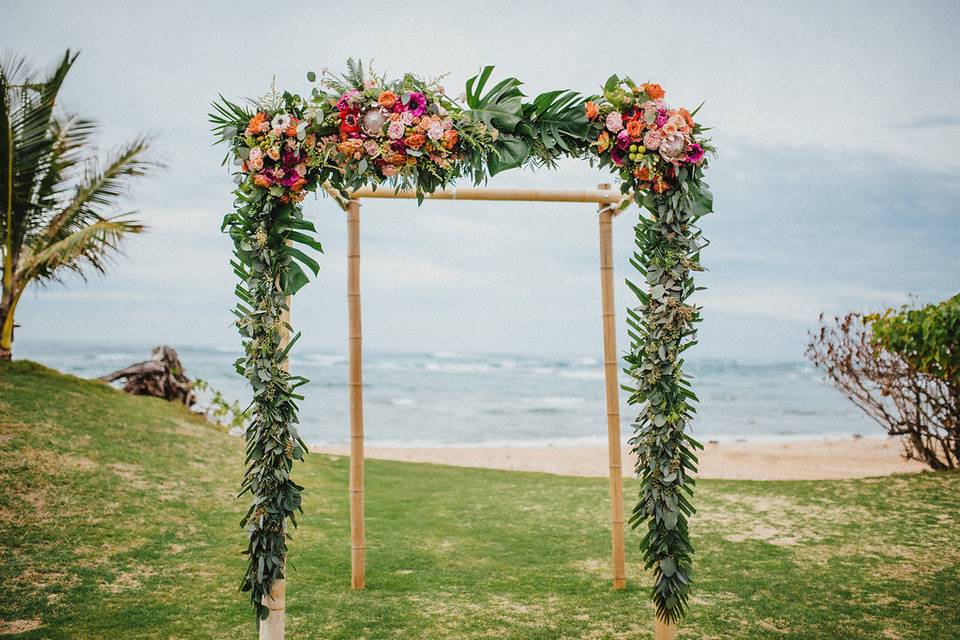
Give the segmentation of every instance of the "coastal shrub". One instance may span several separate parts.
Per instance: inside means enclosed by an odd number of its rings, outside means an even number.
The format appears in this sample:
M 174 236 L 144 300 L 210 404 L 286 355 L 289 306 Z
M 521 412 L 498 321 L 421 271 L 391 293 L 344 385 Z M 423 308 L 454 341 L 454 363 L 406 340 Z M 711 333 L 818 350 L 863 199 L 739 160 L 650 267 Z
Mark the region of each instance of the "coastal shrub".
M 906 307 L 877 314 L 850 314 L 826 322 L 821 315 L 821 328 L 811 338 L 806 354 L 847 397 L 894 436 L 901 437 L 907 459 L 921 460 L 935 470 L 957 469 L 960 464 L 960 294 L 944 302 L 918 308 Z

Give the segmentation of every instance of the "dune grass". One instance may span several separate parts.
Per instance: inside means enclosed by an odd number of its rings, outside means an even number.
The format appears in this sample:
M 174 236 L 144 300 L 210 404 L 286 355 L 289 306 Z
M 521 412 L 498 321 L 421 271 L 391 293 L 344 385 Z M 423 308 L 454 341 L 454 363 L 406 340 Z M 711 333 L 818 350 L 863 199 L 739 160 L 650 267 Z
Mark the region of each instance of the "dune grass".
M 254 638 L 251 609 L 236 589 L 243 566 L 242 502 L 233 498 L 240 474 L 241 444 L 183 410 L 159 400 L 128 397 L 104 385 L 59 374 L 29 362 L 0 363 L 0 636 L 19 638 Z M 634 532 L 628 533 L 629 590 L 614 593 L 609 586 L 606 480 L 374 461 L 367 466 L 368 590 L 349 591 L 347 460 L 314 453 L 295 475 L 307 488 L 306 511 L 292 544 L 287 626 L 289 638 L 444 638 L 591 639 L 652 637 L 652 617 Z M 692 529 L 697 551 L 696 593 L 681 638 L 952 638 L 960 625 L 960 475 L 928 473 L 857 481 L 803 482 L 701 481 L 697 501 L 700 508 Z

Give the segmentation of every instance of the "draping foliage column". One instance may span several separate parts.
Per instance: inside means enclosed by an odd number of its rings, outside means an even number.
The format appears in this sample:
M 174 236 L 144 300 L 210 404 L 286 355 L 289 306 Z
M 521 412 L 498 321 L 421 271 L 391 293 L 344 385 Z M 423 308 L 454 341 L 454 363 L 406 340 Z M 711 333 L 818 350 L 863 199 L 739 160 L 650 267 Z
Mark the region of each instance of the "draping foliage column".
M 680 169 L 680 190 L 669 194 L 651 194 L 637 199 L 651 213 L 651 217 L 642 216 L 635 229 L 636 252 L 631 262 L 644 278 L 644 287 L 629 283 L 640 305 L 628 310 L 632 351 L 626 356 L 627 371 L 636 383 L 628 402 L 642 407 L 634 424 L 633 449 L 637 454 L 636 472 L 641 481 L 640 497 L 629 520 L 633 527 L 648 525 L 641 543 L 646 568 L 654 570 L 653 599 L 659 616 L 670 623 L 684 614 L 690 590 L 692 557 L 687 518 L 696 511 L 691 503 L 697 460 L 694 450 L 703 448 L 686 430 L 694 414 L 697 397 L 692 390 L 689 378 L 683 371 L 683 352 L 696 343 L 696 325 L 700 320 L 700 310 L 688 301 L 696 289 L 691 272 L 703 270 L 698 259 L 703 242 L 696 221 L 712 209 L 712 198 L 700 178 L 700 167 Z

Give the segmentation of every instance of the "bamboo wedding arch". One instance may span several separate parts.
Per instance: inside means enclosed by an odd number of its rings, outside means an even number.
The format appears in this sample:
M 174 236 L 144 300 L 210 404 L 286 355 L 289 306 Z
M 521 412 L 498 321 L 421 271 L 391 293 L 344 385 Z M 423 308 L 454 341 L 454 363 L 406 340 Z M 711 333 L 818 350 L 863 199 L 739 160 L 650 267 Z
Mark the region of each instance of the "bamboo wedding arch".
M 639 544 L 644 566 L 652 572 L 656 639 L 671 639 L 690 602 L 693 547 L 688 528 L 699 444 L 687 431 L 699 401 L 683 368 L 686 349 L 695 345 L 701 308 L 692 302 L 695 272 L 703 271 L 699 253 L 708 244 L 697 223 L 713 209 L 713 197 L 702 177 L 715 148 L 695 117 L 700 109 L 670 108 L 660 84 L 611 75 L 602 86 L 602 94 L 588 95 L 563 88 L 527 98 L 517 77 L 489 82 L 495 68 L 487 66 L 467 81 L 462 99 L 451 99 L 437 79 L 426 80 L 409 73 L 393 81 L 350 58 L 344 75 L 308 72 L 309 96 L 272 89 L 247 107 L 220 96 L 209 115 L 215 137 L 229 146 L 225 158 L 235 182 L 233 207 L 220 226 L 232 239 L 236 323 L 244 352 L 234 365 L 252 388 L 251 421 L 245 433 L 245 468 L 239 492 L 251 498 L 241 525 L 247 532 L 246 564 L 241 585 L 255 611 L 261 639 L 283 639 L 288 525 L 296 526 L 304 489 L 290 477 L 296 461 L 302 459 L 308 447 L 297 431 L 299 391 L 309 380 L 288 371 L 288 353 L 301 334 L 291 335 L 290 300 L 321 268 L 309 250 L 323 251 L 314 223 L 304 217 L 301 202 L 308 193 L 323 189 L 347 212 L 348 268 L 350 451 L 351 586 L 362 590 L 366 584 L 366 534 L 364 516 L 364 425 L 360 269 L 360 202 L 379 198 L 497 201 L 597 203 L 608 447 L 613 588 L 626 587 L 619 391 L 612 257 L 612 218 L 631 202 L 647 212 L 634 227 L 635 250 L 628 261 L 643 280 L 625 282 L 637 300 L 625 310 L 630 346 L 621 358 L 630 383 L 622 388 L 639 413 L 632 425 L 639 494 L 628 524 L 647 529 Z M 618 184 L 579 191 L 451 187 L 460 178 L 479 186 L 498 173 L 525 166 L 554 167 L 560 158 L 578 158 L 609 172 Z

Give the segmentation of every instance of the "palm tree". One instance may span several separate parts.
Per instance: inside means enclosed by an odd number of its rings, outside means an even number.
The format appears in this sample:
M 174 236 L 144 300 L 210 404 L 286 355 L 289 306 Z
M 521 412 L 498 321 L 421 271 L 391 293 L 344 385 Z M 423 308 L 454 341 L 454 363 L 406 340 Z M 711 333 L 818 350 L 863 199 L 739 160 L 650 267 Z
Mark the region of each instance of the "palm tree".
M 57 95 L 77 56 L 68 50 L 52 75 L 43 78 L 29 69 L 23 58 L 8 56 L 0 64 L 0 188 L 0 257 L 2 261 L 2 295 L 0 299 L 0 360 L 10 359 L 14 334 L 14 313 L 24 291 L 31 282 L 46 283 L 59 280 L 70 271 L 84 277 L 87 269 L 104 273 L 107 260 L 127 234 L 139 233 L 145 228 L 130 216 L 134 212 L 117 212 L 117 204 L 130 178 L 142 175 L 157 165 L 143 158 L 148 143 L 142 136 L 124 145 L 101 164 L 90 146 L 96 124 L 73 115 L 54 112 Z

